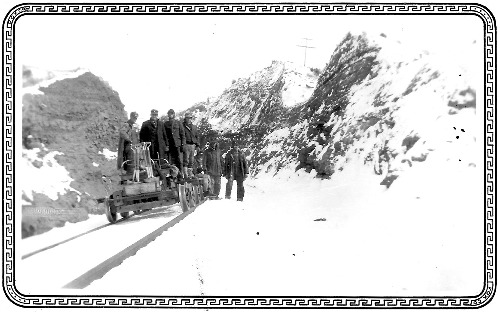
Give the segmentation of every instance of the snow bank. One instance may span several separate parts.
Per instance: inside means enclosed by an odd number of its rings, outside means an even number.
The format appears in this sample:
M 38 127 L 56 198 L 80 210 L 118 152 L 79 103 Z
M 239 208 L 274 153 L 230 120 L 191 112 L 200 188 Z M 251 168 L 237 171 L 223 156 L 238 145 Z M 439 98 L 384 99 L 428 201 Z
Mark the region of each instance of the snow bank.
M 98 153 L 99 155 L 103 155 L 105 156 L 107 160 L 116 160 L 117 156 L 117 152 L 113 152 L 105 148 L 104 148 L 102 152 L 100 150 Z
M 294 106 L 298 104 L 303 103 L 309 99 L 315 89 L 318 78 L 318 75 L 313 73 L 309 67 L 299 66 L 290 62 L 285 63 L 286 68 L 283 76 L 284 84 L 282 94 L 282 101 L 284 106 L 289 107 Z
M 41 152 L 39 148 L 34 148 L 30 150 L 23 149 L 22 154 L 22 162 L 19 168 L 21 172 L 20 176 L 27 177 L 30 178 L 23 179 L 22 188 L 23 193 L 31 202 L 33 199 L 33 192 L 44 194 L 53 200 L 57 200 L 59 195 L 62 195 L 69 191 L 79 192 L 70 186 L 70 183 L 74 180 L 69 176 L 69 172 L 55 160 L 54 156 L 62 155 L 62 153 L 54 151 L 48 153 L 41 157 L 37 154 Z

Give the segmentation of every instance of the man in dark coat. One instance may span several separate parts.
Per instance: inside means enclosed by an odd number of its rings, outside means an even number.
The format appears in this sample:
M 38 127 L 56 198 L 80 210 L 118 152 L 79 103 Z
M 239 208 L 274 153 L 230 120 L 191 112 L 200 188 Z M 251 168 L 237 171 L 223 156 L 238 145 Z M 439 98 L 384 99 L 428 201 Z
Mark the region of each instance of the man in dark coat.
M 123 169 L 125 169 L 127 173 L 132 174 L 134 169 L 134 154 L 132 148 L 132 144 L 138 144 L 138 136 L 134 125 L 137 121 L 138 115 L 135 111 L 130 114 L 130 119 L 122 124 L 120 127 L 119 136 L 118 152 L 117 159 L 117 169 L 121 169 L 123 163 Z
M 237 183 L 237 201 L 243 201 L 244 194 L 245 190 L 244 191 L 243 181 L 247 179 L 248 173 L 248 168 L 246 160 L 244 155 L 235 142 L 232 143 L 232 148 L 227 154 L 225 158 L 224 169 L 224 174 L 227 180 L 225 198 L 230 200 L 233 183 L 235 179 Z
M 184 131 L 184 128 L 180 121 L 175 119 L 175 112 L 172 108 L 167 112 L 168 120 L 164 123 L 166 134 L 168 139 L 169 153 L 169 161 L 173 163 L 180 171 L 182 176 L 183 168 L 181 158 L 182 148 L 186 143 Z
M 183 125 L 185 136 L 186 143 L 183 149 L 183 155 L 184 175 L 190 178 L 194 178 L 193 169 L 194 161 L 194 157 L 196 150 L 199 146 L 199 142 L 198 133 L 197 127 L 192 123 L 193 115 L 189 112 L 185 114 Z
M 203 157 L 202 165 L 205 173 L 209 175 L 213 186 L 213 193 L 216 197 L 217 200 L 219 197 L 221 186 L 221 181 L 222 171 L 223 167 L 221 161 L 221 156 L 218 143 L 214 141 L 210 143 L 208 149 L 204 152 Z
M 143 122 L 140 132 L 140 142 L 151 142 L 150 151 L 151 159 L 162 159 L 166 158 L 166 152 L 168 152 L 168 141 L 164 125 L 162 121 L 158 119 L 158 111 L 155 109 L 151 109 L 151 116 L 149 120 Z

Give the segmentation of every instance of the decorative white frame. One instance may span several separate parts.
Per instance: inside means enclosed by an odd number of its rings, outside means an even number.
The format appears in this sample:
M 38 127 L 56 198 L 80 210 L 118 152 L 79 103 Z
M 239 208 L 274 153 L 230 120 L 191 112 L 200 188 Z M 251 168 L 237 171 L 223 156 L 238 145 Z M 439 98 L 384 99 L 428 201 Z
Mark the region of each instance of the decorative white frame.
M 2 112 L 4 126 L 2 136 L 3 164 L 3 210 L 2 239 L 3 291 L 14 304 L 24 307 L 141 307 L 188 308 L 398 308 L 479 308 L 491 301 L 496 289 L 496 230 L 495 199 L 496 161 L 495 138 L 496 117 L 494 108 L 496 104 L 496 22 L 491 12 L 484 6 L 477 4 L 424 4 L 402 3 L 398 4 L 310 3 L 301 3 L 207 4 L 35 4 L 27 3 L 13 7 L 4 18 L 2 29 L 3 52 L 2 57 L 3 101 Z M 176 15 L 189 14 L 279 14 L 384 15 L 424 14 L 445 15 L 476 15 L 483 21 L 484 25 L 485 133 L 485 212 L 484 229 L 485 247 L 484 287 L 480 293 L 462 297 L 392 297 L 388 296 L 374 297 L 353 296 L 349 297 L 195 297 L 126 296 L 67 296 L 63 295 L 45 296 L 24 295 L 17 290 L 14 281 L 15 220 L 14 183 L 14 89 L 14 55 L 15 41 L 14 30 L 17 20 L 24 15 L 37 15 L 52 14 L 103 14 L 143 15 L 152 14 Z

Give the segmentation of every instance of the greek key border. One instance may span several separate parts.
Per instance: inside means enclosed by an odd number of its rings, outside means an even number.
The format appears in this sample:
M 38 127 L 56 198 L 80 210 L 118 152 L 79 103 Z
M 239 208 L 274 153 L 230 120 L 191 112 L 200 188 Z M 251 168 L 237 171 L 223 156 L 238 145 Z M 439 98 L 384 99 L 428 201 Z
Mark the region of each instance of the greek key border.
M 28 4 L 14 6 L 4 18 L 2 29 L 3 52 L 2 57 L 3 102 L 2 111 L 4 125 L 2 145 L 4 156 L 2 163 L 3 167 L 3 230 L 2 234 L 3 248 L 3 289 L 8 298 L 16 305 L 24 307 L 158 307 L 181 308 L 478 308 L 484 306 L 492 299 L 496 289 L 496 217 L 494 209 L 496 205 L 495 190 L 496 172 L 495 126 L 496 116 L 494 108 L 496 101 L 496 22 L 491 12 L 484 6 L 477 4 L 342 4 L 303 3 L 207 4 Z M 135 14 L 140 15 L 153 14 L 257 14 L 371 14 L 436 14 L 440 15 L 455 14 L 477 15 L 484 23 L 485 52 L 485 130 L 486 174 L 485 185 L 486 189 L 485 206 L 485 281 L 483 289 L 479 294 L 465 297 L 255 297 L 157 297 L 147 296 L 141 297 L 105 296 L 28 296 L 21 293 L 16 289 L 14 281 L 14 196 L 13 192 L 14 164 L 14 29 L 16 21 L 23 15 L 38 14 Z

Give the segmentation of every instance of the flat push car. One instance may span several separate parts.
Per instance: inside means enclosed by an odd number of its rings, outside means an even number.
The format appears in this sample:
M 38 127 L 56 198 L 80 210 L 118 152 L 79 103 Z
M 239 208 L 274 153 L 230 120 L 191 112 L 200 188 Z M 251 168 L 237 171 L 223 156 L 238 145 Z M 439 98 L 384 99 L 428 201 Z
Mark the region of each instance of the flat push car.
M 121 171 L 120 178 L 120 183 L 118 189 L 102 200 L 105 203 L 107 220 L 111 223 L 116 223 L 119 214 L 123 219 L 129 217 L 130 212 L 138 213 L 156 208 L 180 203 L 184 213 L 205 201 L 205 192 L 202 178 L 181 179 L 177 177 L 178 169 L 166 160 L 152 160 L 149 155 L 149 142 L 133 145 L 134 155 L 134 168 L 133 173 Z M 122 163 L 122 169 L 127 162 Z

